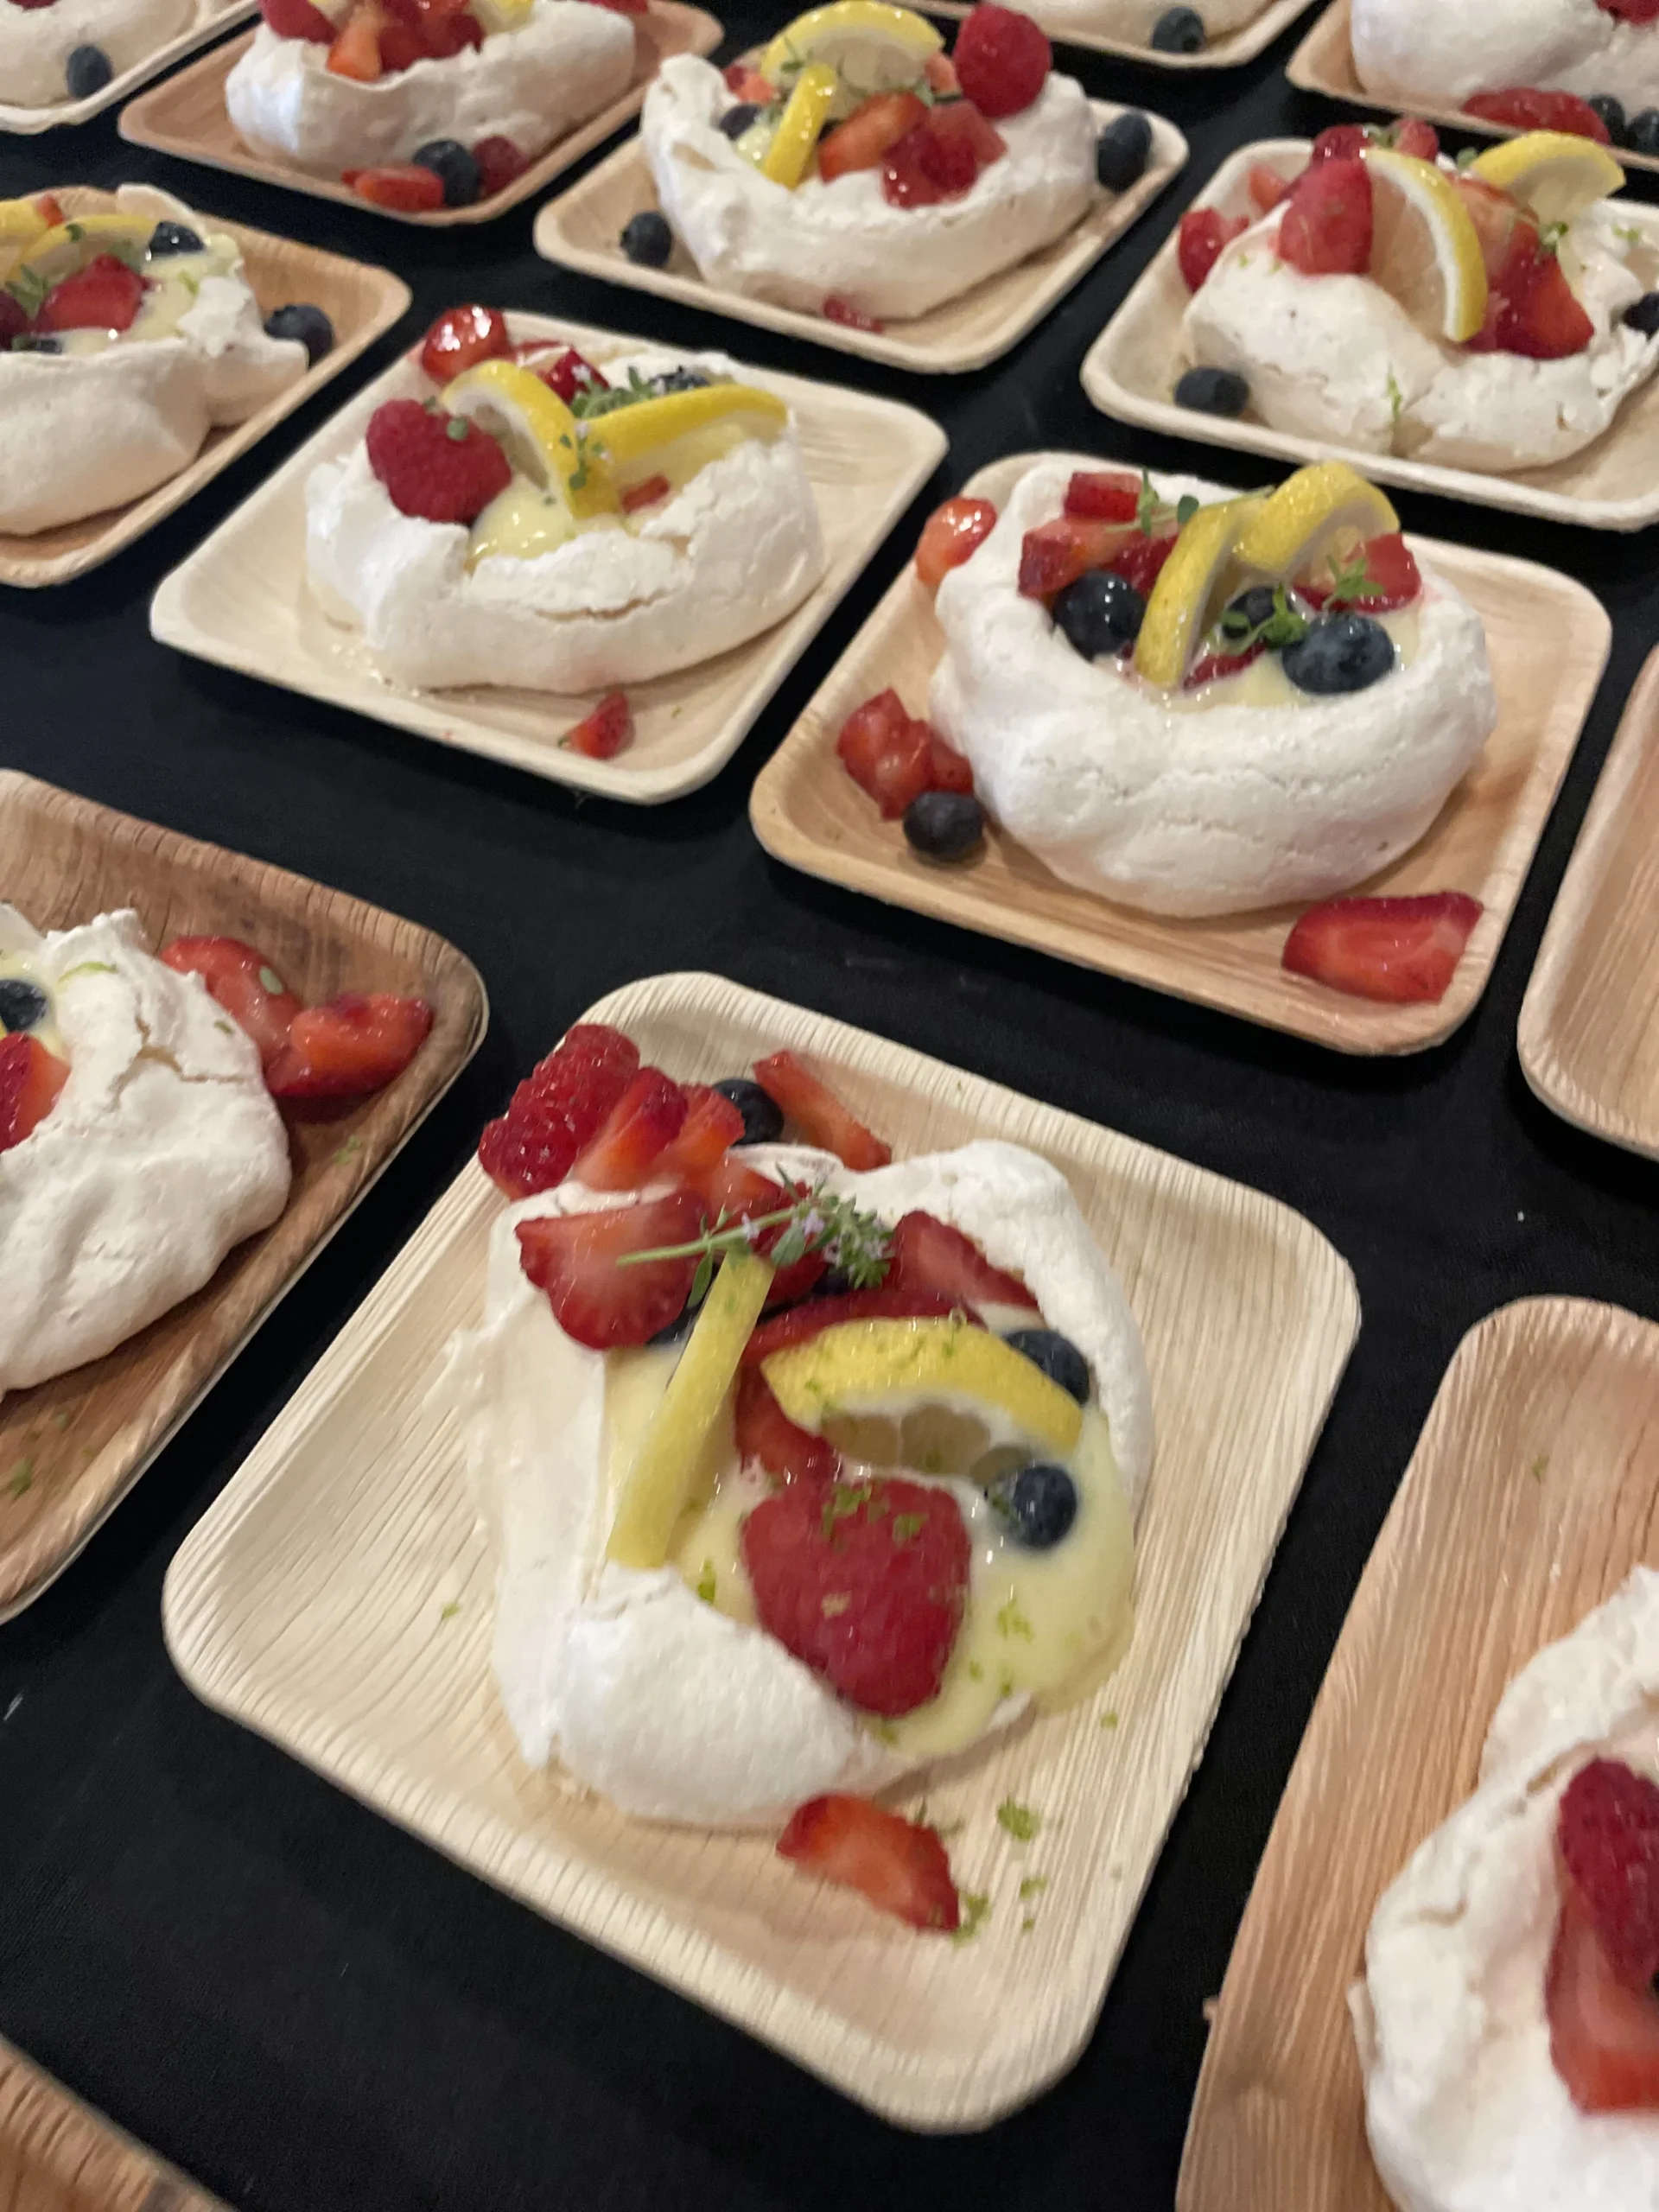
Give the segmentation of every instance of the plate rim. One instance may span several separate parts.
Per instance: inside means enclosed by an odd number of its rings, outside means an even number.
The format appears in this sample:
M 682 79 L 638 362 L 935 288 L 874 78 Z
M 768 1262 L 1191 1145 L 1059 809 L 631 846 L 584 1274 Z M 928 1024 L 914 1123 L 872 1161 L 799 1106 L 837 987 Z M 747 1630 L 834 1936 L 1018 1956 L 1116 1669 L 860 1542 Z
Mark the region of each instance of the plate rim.
M 1271 0 L 1271 3 L 1233 32 L 1195 54 L 1171 54 L 1154 48 L 1148 43 L 1116 40 L 1072 27 L 1042 24 L 1052 41 L 1122 58 L 1144 66 L 1178 72 L 1213 71 L 1237 68 L 1254 60 L 1305 13 L 1313 0 Z M 959 18 L 968 13 L 968 7 L 953 0 L 928 0 L 927 13 Z

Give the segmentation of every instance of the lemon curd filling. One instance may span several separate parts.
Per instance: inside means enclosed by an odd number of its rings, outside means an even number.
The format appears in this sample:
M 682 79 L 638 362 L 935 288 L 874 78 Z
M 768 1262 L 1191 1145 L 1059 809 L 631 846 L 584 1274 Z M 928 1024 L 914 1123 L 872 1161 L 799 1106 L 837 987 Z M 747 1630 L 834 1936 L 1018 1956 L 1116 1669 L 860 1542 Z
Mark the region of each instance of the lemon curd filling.
M 32 241 L 10 279 L 15 290 L 21 283 L 41 293 L 84 267 L 99 253 L 112 253 L 145 276 L 149 284 L 131 325 L 124 331 L 89 327 L 55 332 L 60 353 L 79 358 L 101 353 L 118 343 L 152 342 L 175 335 L 183 318 L 195 304 L 204 281 L 232 274 L 241 261 L 235 242 L 223 233 L 206 233 L 201 250 L 149 259 L 147 251 L 156 225 L 152 219 L 110 214 L 87 216 L 45 232 Z

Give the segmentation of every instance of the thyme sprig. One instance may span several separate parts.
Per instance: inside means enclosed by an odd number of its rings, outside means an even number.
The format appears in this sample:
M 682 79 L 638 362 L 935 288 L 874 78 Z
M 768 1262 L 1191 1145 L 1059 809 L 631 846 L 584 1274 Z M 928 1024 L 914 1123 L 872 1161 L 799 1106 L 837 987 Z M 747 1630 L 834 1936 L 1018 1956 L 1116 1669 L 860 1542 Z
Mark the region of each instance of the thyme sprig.
M 1137 504 L 1136 520 L 1141 532 L 1149 537 L 1160 534 L 1172 515 L 1178 529 L 1183 529 L 1197 512 L 1202 503 L 1193 495 L 1185 495 L 1172 506 L 1158 492 L 1148 473 L 1143 470 Z
M 695 1307 L 705 1298 L 719 1262 L 729 1254 L 753 1249 L 769 1229 L 782 1230 L 766 1256 L 775 1268 L 785 1268 L 811 1253 L 819 1253 L 857 1289 L 874 1288 L 885 1279 L 889 1263 L 890 1234 L 875 1217 L 861 1211 L 852 1199 L 830 1192 L 821 1185 L 798 1192 L 788 1206 L 746 1219 L 732 1217 L 725 1208 L 696 1237 L 682 1244 L 620 1255 L 617 1265 L 694 1257 L 699 1261 L 688 1303 Z
M 1226 608 L 1217 620 L 1214 630 L 1215 649 L 1229 657 L 1244 654 L 1260 643 L 1267 651 L 1281 651 L 1300 641 L 1309 627 L 1306 619 L 1292 607 L 1283 584 L 1274 587 L 1272 611 L 1266 618 L 1254 624 L 1237 604 Z
M 1379 583 L 1369 568 L 1363 543 L 1344 561 L 1335 556 L 1330 556 L 1327 563 L 1332 579 L 1326 602 L 1330 606 L 1351 605 L 1354 601 L 1379 590 Z

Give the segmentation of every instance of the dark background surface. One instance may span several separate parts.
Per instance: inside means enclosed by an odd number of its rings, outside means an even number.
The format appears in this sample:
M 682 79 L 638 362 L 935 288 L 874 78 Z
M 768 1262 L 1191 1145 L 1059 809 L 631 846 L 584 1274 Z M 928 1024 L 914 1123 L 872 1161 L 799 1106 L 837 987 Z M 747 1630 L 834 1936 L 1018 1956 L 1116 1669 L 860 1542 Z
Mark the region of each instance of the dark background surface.
M 1355 1062 L 808 882 L 766 859 L 746 820 L 753 777 L 906 555 L 929 505 L 1001 453 L 1046 443 L 1256 482 L 1262 465 L 1129 431 L 1094 414 L 1077 383 L 1082 354 L 1192 194 L 1234 146 L 1336 119 L 1283 80 L 1288 37 L 1244 73 L 1165 77 L 1073 51 L 1060 57 L 1094 93 L 1160 107 L 1190 135 L 1191 168 L 1029 341 L 978 376 L 924 381 L 565 274 L 533 255 L 528 207 L 482 228 L 429 232 L 126 149 L 112 121 L 0 144 L 0 192 L 153 179 L 214 212 L 392 265 L 415 287 L 415 311 L 389 341 L 140 544 L 90 578 L 49 592 L 0 592 L 0 760 L 143 817 L 298 870 L 443 931 L 482 969 L 495 1017 L 480 1058 L 79 1561 L 0 1639 L 0 2031 L 245 2212 L 513 2212 L 513 2208 L 809 2208 L 947 2202 L 957 2208 L 1168 2207 L 1213 1994 L 1322 1669 L 1444 1367 L 1465 1329 L 1502 1302 L 1543 1291 L 1594 1295 L 1659 1317 L 1658 1171 L 1574 1134 L 1530 1099 L 1514 1056 L 1516 1016 L 1549 907 L 1624 698 L 1659 626 L 1651 545 L 1401 495 L 1407 526 L 1548 562 L 1589 583 L 1615 616 L 1611 664 L 1484 1002 L 1446 1047 L 1397 1064 Z M 1188 1801 L 1176 1822 L 1091 2044 L 1072 2075 L 1023 2114 L 979 2138 L 929 2140 L 892 2131 L 728 2028 L 512 1904 L 193 1700 L 168 1664 L 159 1626 L 160 1584 L 173 1553 L 452 1175 L 514 1079 L 598 995 L 643 974 L 700 966 L 866 1027 L 1260 1186 L 1311 1216 L 1357 1270 L 1364 1327 Z M 335 407 L 446 305 L 470 296 L 613 325 L 884 392 L 928 408 L 950 435 L 950 458 L 724 773 L 702 793 L 651 811 L 594 801 L 177 657 L 149 639 L 145 610 L 157 582 Z M 786 18 L 732 14 L 722 59 Z

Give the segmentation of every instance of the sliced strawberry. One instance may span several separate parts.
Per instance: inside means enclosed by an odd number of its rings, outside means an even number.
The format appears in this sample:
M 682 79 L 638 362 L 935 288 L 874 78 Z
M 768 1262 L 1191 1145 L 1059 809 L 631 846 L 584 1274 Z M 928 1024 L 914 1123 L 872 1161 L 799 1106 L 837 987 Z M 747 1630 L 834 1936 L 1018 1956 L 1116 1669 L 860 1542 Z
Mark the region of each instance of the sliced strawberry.
M 1281 955 L 1284 968 L 1353 995 L 1390 1002 L 1434 1002 L 1443 996 L 1483 908 L 1480 902 L 1462 893 L 1443 892 L 1415 896 L 1342 898 L 1308 909 L 1294 925 Z
M 797 1808 L 776 1845 L 779 1854 L 835 1885 L 856 1890 L 878 1909 L 921 1930 L 954 1931 L 960 1924 L 960 1904 L 944 1847 L 934 1828 L 907 1821 L 866 1799 L 839 1794 L 817 1797 Z
M 799 1192 L 785 1189 L 780 1184 L 748 1166 L 737 1152 L 728 1152 L 701 1179 L 700 1191 L 712 1217 L 750 1221 L 787 1210 Z M 769 1306 L 785 1306 L 807 1297 L 828 1270 L 828 1261 L 821 1252 L 810 1252 L 777 1269 L 768 1296 Z M 786 1230 L 787 1224 L 775 1223 L 758 1235 L 755 1249 L 764 1257 L 770 1257 Z
M 1634 1991 L 1619 1980 L 1600 1944 L 1582 1902 L 1570 1885 L 1566 1891 L 1546 1974 L 1545 1996 L 1552 2060 L 1579 2109 L 1587 2113 L 1659 2108 L 1659 1999 L 1651 1990 Z
M 823 1484 L 836 1480 L 841 1470 L 840 1456 L 827 1440 L 811 1435 L 788 1420 L 756 1364 L 741 1368 L 736 1389 L 734 1409 L 734 1442 L 741 1463 L 755 1463 L 785 1482 Z
M 635 1189 L 650 1174 L 657 1160 L 679 1132 L 686 1118 L 687 1101 L 679 1085 L 660 1070 L 645 1065 L 634 1077 L 594 1138 L 575 1161 L 571 1173 L 575 1179 L 596 1191 Z
M 1188 210 L 1181 218 L 1178 242 L 1178 259 L 1181 274 L 1190 291 L 1200 289 L 1224 248 L 1249 226 L 1247 217 L 1228 218 L 1214 207 Z
M 1262 656 L 1267 648 L 1259 640 L 1239 654 L 1203 653 L 1192 667 L 1183 681 L 1183 690 L 1194 690 L 1208 683 L 1240 673 Z
M 1283 200 L 1293 188 L 1294 180 L 1286 178 L 1268 164 L 1258 162 L 1251 165 L 1247 175 L 1247 188 L 1253 204 L 1261 214 L 1268 213 Z
M 944 740 L 936 731 L 931 731 L 929 756 L 929 789 L 969 794 L 975 790 L 973 770 L 969 760 Z
M 1177 542 L 1178 532 L 1173 529 L 1151 534 L 1138 531 L 1124 537 L 1104 565 L 1135 586 L 1143 597 L 1147 599 Z
M 1326 127 L 1315 137 L 1311 148 L 1310 161 L 1315 163 L 1334 159 L 1359 160 L 1372 140 L 1372 134 L 1367 127 L 1357 124 L 1344 124 Z
M 639 1055 L 631 1039 L 605 1024 L 577 1024 L 517 1089 L 505 1115 L 486 1125 L 478 1147 L 480 1165 L 508 1197 L 521 1198 L 556 1185 L 564 1179 L 579 1152 L 594 1138 L 639 1069 Z
M 48 292 L 37 315 L 38 327 L 55 332 L 89 327 L 124 332 L 132 326 L 146 289 L 145 279 L 112 254 L 99 254 L 82 271 L 60 282 Z
M 274 1097 L 293 1100 L 335 1099 L 364 1096 L 385 1087 L 405 1070 L 432 1027 L 433 1011 L 424 1000 L 385 993 L 347 992 L 321 1006 L 302 1008 L 293 1018 L 287 1043 L 265 1069 L 266 1086 Z
M 927 106 L 914 92 L 905 91 L 877 94 L 867 99 L 819 142 L 818 152 L 819 173 L 825 185 L 845 174 L 880 167 L 890 149 L 927 119 Z
M 359 196 L 374 205 L 399 213 L 422 213 L 434 210 L 444 205 L 444 187 L 435 171 L 413 163 L 384 165 L 342 172 L 342 181 Z
M 855 782 L 877 803 L 884 819 L 898 819 L 930 784 L 931 729 L 925 721 L 909 716 L 897 693 L 891 689 L 861 703 L 844 722 L 836 740 L 836 753 Z
M 676 1177 L 698 1188 L 728 1150 L 743 1136 L 743 1115 L 723 1094 L 704 1084 L 684 1085 L 685 1115 L 677 1133 L 658 1158 L 652 1170 L 653 1177 Z
M 50 1052 L 31 1033 L 18 1032 L 0 1036 L 0 1154 L 22 1142 L 51 1110 L 69 1077 L 69 1065 Z
M 1517 225 L 1506 260 L 1489 297 L 1488 317 L 1478 340 L 1471 342 L 1471 350 L 1501 350 L 1528 358 L 1548 359 L 1565 358 L 1584 351 L 1594 337 L 1594 324 L 1573 293 L 1557 253 L 1542 245 L 1531 224 Z
M 566 348 L 550 362 L 543 360 L 534 363 L 534 372 L 569 406 L 580 392 L 607 390 L 605 376 L 573 348 Z
M 1372 238 L 1372 198 L 1370 175 L 1363 162 L 1328 159 L 1311 165 L 1299 178 L 1288 195 L 1278 233 L 1277 250 L 1281 259 L 1306 275 L 1363 274 L 1369 268 Z
M 1480 119 L 1510 124 L 1522 130 L 1548 130 L 1590 138 L 1605 145 L 1611 142 L 1605 121 L 1586 101 L 1569 92 L 1528 87 L 1509 87 L 1478 92 L 1463 100 L 1464 111 Z
M 327 16 L 308 0 L 261 0 L 260 11 L 264 21 L 277 37 L 306 41 L 321 44 L 333 44 L 336 28 Z
M 1597 0 L 1597 4 L 1604 11 L 1620 20 L 1639 24 L 1649 23 L 1659 18 L 1659 0 Z
M 881 166 L 881 187 L 884 198 L 891 206 L 906 208 L 937 205 L 952 194 L 952 191 L 965 191 L 973 180 L 971 172 L 964 182 L 953 187 L 935 173 L 938 165 L 931 156 L 931 142 L 924 124 L 913 129 L 887 150 Z
M 950 97 L 958 95 L 962 90 L 953 60 L 941 51 L 929 55 L 924 65 L 924 79 L 930 89 L 937 94 Z
M 1535 230 L 1535 224 L 1510 194 L 1500 191 L 1470 173 L 1459 173 L 1452 181 L 1478 235 L 1489 284 L 1497 281 L 1508 259 L 1516 226 L 1524 222 Z
M 998 513 L 992 501 L 960 495 L 944 500 L 930 516 L 920 536 L 914 557 L 917 577 L 929 589 L 936 589 L 946 573 L 966 562 L 994 529 Z
M 334 40 L 326 67 L 329 72 L 360 82 L 375 82 L 383 75 L 384 67 L 380 48 L 380 34 L 388 19 L 384 10 L 373 0 L 356 0 L 353 10 Z
M 833 294 L 825 296 L 821 311 L 823 318 L 842 326 L 873 334 L 880 334 L 884 328 L 884 324 L 844 296 Z
M 519 1223 L 515 1230 L 524 1276 L 548 1296 L 556 1321 L 573 1339 L 599 1351 L 641 1344 L 680 1317 L 690 1292 L 697 1262 L 689 1258 L 620 1264 L 628 1254 L 682 1244 L 697 1237 L 701 1219 L 701 1205 L 694 1194 L 683 1189 L 645 1203 L 566 1217 L 547 1217 Z
M 499 311 L 477 303 L 452 307 L 436 318 L 427 332 L 419 353 L 420 365 L 427 376 L 442 385 L 481 362 L 494 359 L 511 359 L 514 351 L 505 319 Z
M 1038 1301 L 1019 1279 L 990 1265 L 966 1235 L 922 1210 L 904 1214 L 893 1231 L 888 1284 L 908 1292 L 926 1289 L 958 1305 L 972 1307 L 986 1303 L 1010 1305 L 1038 1312 Z
M 634 513 L 659 502 L 669 495 L 671 488 L 668 477 L 658 474 L 631 486 L 620 493 L 620 505 L 625 513 Z
M 631 741 L 633 733 L 632 709 L 625 692 L 616 690 L 604 696 L 588 715 L 569 730 L 560 741 L 561 746 L 588 758 L 607 760 L 613 757 Z
M 922 1286 L 907 1287 L 890 1281 L 872 1288 L 805 1300 L 760 1323 L 753 1332 L 741 1357 L 744 1367 L 756 1367 L 776 1352 L 808 1341 L 828 1328 L 847 1323 L 882 1319 L 938 1319 L 960 1310 L 957 1300 Z
M 786 1050 L 754 1063 L 753 1072 L 756 1079 L 810 1143 L 833 1153 L 849 1168 L 861 1172 L 885 1166 L 892 1160 L 891 1148 L 859 1122 L 829 1089 Z
M 779 97 L 778 90 L 763 76 L 745 63 L 736 62 L 727 67 L 723 73 L 728 88 L 738 102 L 765 107 L 773 103 Z
M 1022 595 L 1046 602 L 1086 572 L 1109 565 L 1133 536 L 1139 534 L 1132 524 L 1063 514 L 1027 532 L 1022 541 L 1017 588 Z
M 1389 136 L 1395 150 L 1416 158 L 1433 162 L 1438 159 L 1440 149 L 1439 134 L 1433 124 L 1420 118 L 1407 117 L 1398 119 Z M 1659 8 L 1659 0 L 1652 0 L 1652 4 Z
M 66 219 L 65 211 L 56 195 L 49 192 L 34 195 L 34 207 L 43 221 L 52 227 L 62 226 Z
M 1006 141 L 972 100 L 963 99 L 934 106 L 928 116 L 926 128 L 936 143 L 963 144 L 973 156 L 976 175 L 1007 153 Z
M 211 995 L 254 1041 L 266 1069 L 288 1044 L 292 1023 L 302 1008 L 302 1000 L 290 989 L 258 948 L 229 937 L 194 936 L 174 939 L 158 956 L 175 972 L 199 974 Z
M 1069 480 L 1064 503 L 1065 516 L 1119 524 L 1135 524 L 1138 518 L 1142 488 L 1141 476 L 1132 470 L 1075 471 Z
M 1413 603 L 1421 593 L 1421 575 L 1402 533 L 1394 532 L 1368 539 L 1362 548 L 1369 582 L 1362 591 L 1342 597 L 1337 603 L 1358 611 L 1375 613 L 1396 609 Z M 1296 592 L 1315 607 L 1322 607 L 1332 601 L 1332 578 L 1328 570 L 1324 579 L 1297 579 Z
M 1556 1840 L 1560 1864 L 1596 1933 L 1597 1939 L 1615 1974 L 1631 1990 L 1648 1993 L 1659 1969 L 1659 1785 L 1619 1761 L 1601 1757 L 1589 1761 L 1569 1781 L 1557 1808 Z

